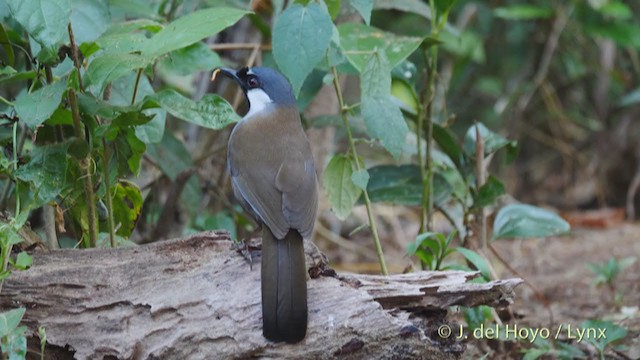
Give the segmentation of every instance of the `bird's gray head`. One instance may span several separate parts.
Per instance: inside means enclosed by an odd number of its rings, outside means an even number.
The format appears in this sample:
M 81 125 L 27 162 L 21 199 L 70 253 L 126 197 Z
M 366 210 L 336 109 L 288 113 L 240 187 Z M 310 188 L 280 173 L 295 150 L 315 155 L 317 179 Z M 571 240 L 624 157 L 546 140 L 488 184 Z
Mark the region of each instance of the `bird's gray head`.
M 254 67 L 250 68 L 244 67 L 237 71 L 226 68 L 217 68 L 212 75 L 214 79 L 218 71 L 236 81 L 242 89 L 249 104 L 249 112 L 246 116 L 260 111 L 271 104 L 279 106 L 295 106 L 296 102 L 291 85 L 284 76 L 274 69 L 263 67 Z

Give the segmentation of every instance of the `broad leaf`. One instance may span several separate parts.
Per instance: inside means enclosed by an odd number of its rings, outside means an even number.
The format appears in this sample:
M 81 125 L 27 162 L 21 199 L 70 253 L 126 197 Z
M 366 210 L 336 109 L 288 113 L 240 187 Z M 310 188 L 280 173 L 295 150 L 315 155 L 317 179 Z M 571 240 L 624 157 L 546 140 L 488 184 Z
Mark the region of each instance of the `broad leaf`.
M 478 127 L 479 133 L 484 142 L 484 156 L 488 155 L 505 147 L 509 156 L 514 157 L 517 150 L 517 143 L 514 141 L 510 141 L 498 134 L 490 130 L 484 125 L 482 123 L 478 123 L 471 126 L 466 133 L 463 147 L 466 153 L 472 157 L 475 157 L 476 149 L 476 126 Z
M 323 183 L 329 202 L 333 211 L 339 219 L 344 220 L 350 214 L 353 207 L 363 191 L 353 183 L 352 177 L 354 170 L 354 166 L 352 158 L 342 154 L 337 154 L 331 160 L 325 169 Z
M 494 176 L 490 175 L 486 182 L 480 188 L 476 195 L 475 193 L 473 207 L 476 208 L 480 208 L 488 206 L 493 205 L 497 198 L 505 193 L 505 189 L 503 184 Z
M 338 26 L 340 37 L 340 42 L 349 61 L 358 71 L 362 71 L 373 53 L 377 51 L 382 51 L 388 60 L 389 71 L 399 64 L 416 50 L 423 40 L 422 38 L 414 37 L 398 36 L 363 24 L 351 23 L 345 23 Z
M 107 53 L 96 58 L 90 63 L 85 76 L 85 82 L 91 85 L 95 95 L 101 94 L 107 84 L 130 72 L 135 69 L 145 68 L 151 62 L 152 58 L 135 53 Z
M 390 98 L 391 86 L 391 81 L 390 68 L 386 58 L 383 52 L 376 52 L 370 56 L 369 59 L 362 71 L 361 78 L 361 92 L 362 96 L 361 111 L 363 117 L 369 133 L 371 137 L 381 140 L 384 147 L 396 158 L 400 156 L 404 147 L 409 129 L 399 108 Z
M 25 270 L 32 266 L 32 258 L 27 252 L 23 251 L 21 251 L 16 257 L 16 259 L 13 265 L 17 268 L 21 270 Z
M 68 41 L 68 25 L 71 12 L 70 0 L 9 0 L 7 4 L 12 15 L 37 43 L 44 48 L 57 51 L 57 45 Z
M 230 124 L 239 120 L 239 116 L 235 112 L 229 103 L 223 98 L 213 94 L 207 94 L 201 100 L 196 102 L 179 94 L 173 90 L 163 90 L 148 98 L 157 101 L 160 106 L 174 116 L 188 122 L 212 129 L 219 130 Z
M 94 41 L 108 28 L 111 22 L 111 18 L 109 10 L 108 2 L 91 0 L 71 0 L 71 19 L 75 40 L 77 44 Z
M 590 336 L 585 335 L 584 340 L 590 343 L 597 348 L 600 353 L 604 352 L 605 347 L 612 343 L 614 343 L 627 337 L 628 333 L 627 329 L 616 324 L 610 321 L 600 320 L 587 320 L 581 324 L 580 328 L 587 331 L 591 331 Z M 603 332 L 604 332 L 604 336 L 598 336 Z M 592 334 L 595 330 L 596 334 Z
M 436 142 L 442 151 L 450 158 L 459 170 L 461 171 L 464 159 L 464 155 L 461 147 L 458 143 L 456 139 L 454 134 L 448 129 L 438 124 L 433 124 L 433 138 Z
M 69 142 L 54 145 L 34 147 L 31 153 L 31 160 L 25 165 L 19 167 L 15 174 L 17 178 L 23 181 L 31 183 L 33 189 L 38 195 L 37 204 L 43 204 L 55 199 L 61 192 L 65 190 L 65 183 L 67 167 L 67 150 Z
M 213 68 L 222 66 L 223 64 L 219 56 L 214 52 L 205 44 L 201 42 L 199 42 L 184 48 L 174 51 L 162 59 L 158 64 L 161 69 L 181 76 L 192 74 L 200 71 L 213 69 Z
M 354 184 L 358 187 L 363 190 L 367 189 L 368 182 L 370 178 L 368 171 L 366 169 L 363 169 L 353 172 L 352 176 L 352 180 Z
M 483 278 L 487 281 L 491 281 L 491 275 L 490 268 L 488 264 L 486 259 L 479 254 L 471 250 L 461 247 L 455 249 L 464 256 L 467 260 L 473 264 L 476 269 L 480 272 Z
M 131 235 L 139 217 L 142 209 L 142 196 L 137 185 L 131 182 L 124 180 L 120 180 L 116 185 L 114 191 L 113 200 L 112 198 L 114 220 L 115 224 L 118 229 L 116 234 L 125 238 L 127 238 Z
M 431 19 L 431 12 L 429 6 L 424 1 L 418 0 L 375 0 L 374 9 L 390 9 L 413 13 L 419 15 L 428 19 Z
M 15 331 L 23 317 L 26 309 L 24 308 L 18 308 L 14 309 L 0 313 L 0 339 L 10 334 Z
M 420 205 L 422 200 L 422 193 L 423 187 L 419 168 L 414 165 L 403 165 L 399 166 L 391 165 L 383 165 L 370 168 L 368 171 L 370 177 L 367 188 L 371 202 L 387 202 L 395 204 L 408 205 Z M 447 181 L 437 173 L 434 176 L 434 204 L 441 204 L 448 200 L 453 190 Z
M 249 12 L 235 8 L 219 7 L 215 7 L 194 12 L 180 18 L 170 23 L 151 38 L 142 49 L 142 53 L 150 57 L 156 57 L 193 44 L 209 36 L 213 35 L 237 22 L 243 16 Z
M 24 92 L 19 95 L 15 101 L 15 110 L 19 117 L 32 129 L 34 129 L 48 119 L 58 107 L 60 103 L 67 86 L 66 81 L 59 81 L 52 84 L 47 85 L 29 94 Z
M 525 204 L 510 204 L 500 209 L 495 219 L 493 229 L 493 239 L 521 238 L 544 237 L 556 235 L 568 232 L 570 230 L 570 226 L 566 221 L 556 214 L 550 211 L 537 207 Z
M 367 25 L 369 25 L 374 1 L 372 0 L 349 0 L 350 4 L 362 17 Z
M 326 8 L 321 4 L 313 2 L 306 6 L 294 4 L 289 7 L 276 19 L 273 31 L 273 54 L 278 67 L 289 79 L 296 95 L 299 91 L 306 78 L 317 64 L 323 59 L 331 39 L 333 24 Z

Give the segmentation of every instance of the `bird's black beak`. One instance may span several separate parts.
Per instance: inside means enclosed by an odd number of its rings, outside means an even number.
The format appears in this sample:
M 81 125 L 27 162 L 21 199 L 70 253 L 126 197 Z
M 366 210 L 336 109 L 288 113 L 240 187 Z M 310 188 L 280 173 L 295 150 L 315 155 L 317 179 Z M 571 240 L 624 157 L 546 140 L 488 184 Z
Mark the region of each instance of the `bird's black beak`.
M 232 69 L 221 67 L 214 69 L 214 70 L 212 74 L 211 81 L 215 81 L 216 77 L 220 73 L 235 81 L 238 85 L 240 85 L 243 90 L 245 90 L 245 85 L 241 78 L 237 75 L 236 71 Z

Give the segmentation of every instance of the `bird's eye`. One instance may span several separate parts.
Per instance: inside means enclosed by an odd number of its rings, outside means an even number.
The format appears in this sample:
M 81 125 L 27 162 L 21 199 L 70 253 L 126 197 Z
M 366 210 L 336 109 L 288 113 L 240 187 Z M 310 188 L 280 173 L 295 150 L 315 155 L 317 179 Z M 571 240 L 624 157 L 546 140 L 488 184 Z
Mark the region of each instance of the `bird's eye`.
M 249 88 L 257 88 L 259 84 L 257 79 L 255 77 L 251 77 L 247 80 L 247 84 Z

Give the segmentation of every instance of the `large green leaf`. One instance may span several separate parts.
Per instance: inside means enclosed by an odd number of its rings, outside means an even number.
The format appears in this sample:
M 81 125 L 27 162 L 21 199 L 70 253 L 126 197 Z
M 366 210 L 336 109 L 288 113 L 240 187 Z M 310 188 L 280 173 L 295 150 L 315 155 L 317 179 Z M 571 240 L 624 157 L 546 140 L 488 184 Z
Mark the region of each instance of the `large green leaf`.
M 173 90 L 163 90 L 148 98 L 157 101 L 160 106 L 172 115 L 185 121 L 209 128 L 219 130 L 230 124 L 239 120 L 239 116 L 235 112 L 229 103 L 221 97 L 213 94 L 207 94 L 201 100 L 196 102 L 179 94 Z
M 398 36 L 363 24 L 353 23 L 343 23 L 338 28 L 340 35 L 340 41 L 345 54 L 350 62 L 358 71 L 362 71 L 369 60 L 372 53 L 376 51 L 383 51 L 389 63 L 389 69 L 395 67 L 415 51 L 423 40 L 422 38 L 414 37 Z
M 376 9 L 390 9 L 413 13 L 419 15 L 428 19 L 431 19 L 431 12 L 428 4 L 423 1 L 419 0 L 376 0 L 374 7 Z
M 223 64 L 219 56 L 214 52 L 205 44 L 201 42 L 199 42 L 184 48 L 174 51 L 160 61 L 158 65 L 163 70 L 179 75 L 187 75 L 195 73 L 199 71 L 210 70 L 216 67 L 222 66 Z
M 80 44 L 96 40 L 109 26 L 111 21 L 108 2 L 104 1 L 86 0 L 71 0 L 72 11 L 71 12 L 71 21 L 76 43 Z
M 399 108 L 391 99 L 391 77 L 389 64 L 383 52 L 376 52 L 368 57 L 369 58 L 362 71 L 361 78 L 361 94 L 362 98 L 361 107 L 361 112 L 368 130 L 370 136 L 374 138 L 380 139 L 384 147 L 396 158 L 400 156 L 405 145 L 406 136 L 409 129 Z
M 223 7 L 215 7 L 194 12 L 180 18 L 172 22 L 156 34 L 146 43 L 142 49 L 142 53 L 150 57 L 156 57 L 193 44 L 209 36 L 213 35 L 237 22 L 240 18 L 249 12 L 239 9 Z
M 48 119 L 54 112 L 58 108 L 67 85 L 65 81 L 59 81 L 52 84 L 47 85 L 29 94 L 24 92 L 19 95 L 15 101 L 15 110 L 19 117 L 32 129 L 34 129 Z
M 135 127 L 136 136 L 146 144 L 159 142 L 162 138 L 164 132 L 166 119 L 166 110 L 159 108 L 141 110 L 144 115 L 153 116 L 151 121 Z M 125 106 L 131 103 L 134 88 L 136 81 L 136 76 L 132 71 L 130 73 L 113 82 L 111 89 L 111 96 L 109 100 L 110 104 Z M 147 77 L 143 75 L 140 78 L 138 85 L 137 99 L 144 103 L 146 97 L 154 94 L 154 90 L 151 85 Z
M 152 60 L 152 58 L 135 53 L 107 53 L 96 58 L 90 63 L 85 76 L 85 82 L 91 84 L 94 94 L 101 94 L 107 84 L 132 71 L 132 70 L 146 67 Z
M 324 4 L 312 2 L 307 6 L 294 4 L 288 8 L 276 19 L 273 32 L 273 54 L 278 67 L 289 79 L 296 95 L 297 95 L 304 81 L 314 68 L 323 58 L 331 40 L 333 24 Z
M 363 191 L 353 182 L 352 177 L 354 170 L 354 164 L 352 158 L 343 154 L 337 154 L 332 158 L 324 172 L 323 185 L 332 209 L 338 218 L 344 220 L 350 214 L 353 207 Z
M 556 235 L 568 232 L 570 230 L 570 226 L 566 221 L 556 214 L 550 211 L 537 207 L 525 204 L 510 204 L 500 209 L 495 219 L 493 229 L 493 239 L 521 238 L 544 237 Z
M 580 328 L 581 328 L 590 332 L 585 332 L 585 336 L 583 340 L 591 344 L 602 354 L 607 346 L 612 343 L 614 343 L 623 339 L 628 336 L 628 330 L 610 321 L 600 320 L 587 320 L 581 324 Z M 600 335 L 604 333 L 604 337 Z
M 60 144 L 45 146 L 39 146 L 34 148 L 31 153 L 31 159 L 27 164 L 18 168 L 15 174 L 18 179 L 26 182 L 30 182 L 35 192 L 36 190 L 38 195 L 37 204 L 43 204 L 56 198 L 65 188 L 65 183 L 67 168 L 67 150 L 70 143 L 58 143 Z
M 112 198 L 114 220 L 115 224 L 118 229 L 116 234 L 126 238 L 130 236 L 134 229 L 142 209 L 142 197 L 139 189 L 137 185 L 131 182 L 123 180 L 120 180 L 116 185 L 114 191 L 113 200 Z
M 68 33 L 67 28 L 71 12 L 70 0 L 9 0 L 7 4 L 12 15 L 37 43 L 49 50 L 57 50 L 57 45 L 68 40 Z
M 349 2 L 352 7 L 360 14 L 367 25 L 371 24 L 370 23 L 371 14 L 373 7 L 373 0 L 350 0 Z
M 420 205 L 422 200 L 422 182 L 419 168 L 414 165 L 383 165 L 370 168 L 368 171 L 370 177 L 367 188 L 369 196 L 372 202 L 387 202 L 395 204 L 408 205 Z M 444 178 L 438 174 L 434 174 L 434 204 L 441 204 L 448 200 L 452 192 L 452 188 Z
M 503 184 L 494 176 L 490 175 L 486 182 L 480 188 L 474 197 L 473 208 L 479 208 L 488 206 L 493 205 L 497 198 L 505 193 L 505 189 Z
M 13 332 L 18 326 L 25 312 L 25 308 L 17 308 L 0 313 L 0 338 L 2 338 Z

